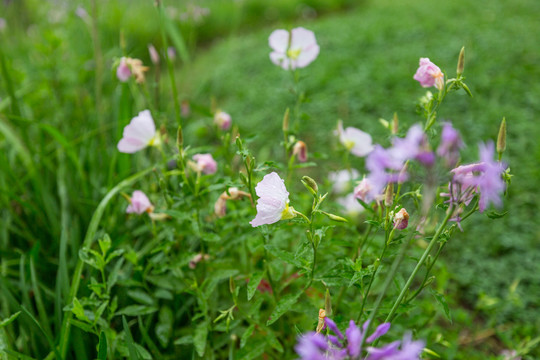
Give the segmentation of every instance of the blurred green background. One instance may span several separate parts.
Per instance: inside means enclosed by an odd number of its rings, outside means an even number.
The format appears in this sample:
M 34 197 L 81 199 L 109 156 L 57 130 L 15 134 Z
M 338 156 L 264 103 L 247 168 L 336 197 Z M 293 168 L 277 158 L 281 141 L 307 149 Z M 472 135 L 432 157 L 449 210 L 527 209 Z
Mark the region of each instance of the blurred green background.
M 302 26 L 314 31 L 321 49 L 318 59 L 300 72 L 302 89 L 307 92 L 298 132 L 322 166 L 311 172 L 315 178 L 322 181 L 328 171 L 343 168 L 338 159 L 325 159 L 322 154 L 335 142 L 331 135 L 338 119 L 381 138 L 385 133 L 378 120 L 398 114 L 402 130 L 420 120 L 414 104 L 425 92 L 412 78 L 420 57 L 428 57 L 452 77 L 460 48 L 466 47 L 465 77 L 474 97 L 469 99 L 462 91 L 449 97 L 438 114 L 460 129 L 469 150 L 463 153 L 464 162 L 477 160 L 476 142 L 495 139 L 503 115 L 508 121 L 507 151 L 504 158 L 514 176 L 503 210 L 509 213 L 497 222 L 479 214 L 464 225 L 465 231 L 451 240 L 444 253 L 443 277 L 447 277 L 447 293 L 455 321 L 433 324 L 434 330 L 444 334 L 445 358 L 466 359 L 481 358 L 481 354 L 496 356 L 504 349 L 521 349 L 540 333 L 540 239 L 538 192 L 540 181 L 540 126 L 537 121 L 540 108 L 540 52 L 538 44 L 540 2 L 534 0 L 469 2 L 462 0 L 439 2 L 421 0 L 395 1 L 311 0 L 165 1 L 172 28 L 170 36 L 177 52 L 176 65 L 180 100 L 191 103 L 192 116 L 187 120 L 185 137 L 194 145 L 205 145 L 205 132 L 200 128 L 213 98 L 218 107 L 230 113 L 243 136 L 253 138 L 250 146 L 261 162 L 280 154 L 279 135 L 284 108 L 294 106 L 290 75 L 269 61 L 268 35 L 275 29 Z M 59 242 L 64 227 L 69 227 L 68 257 L 72 265 L 94 207 L 109 189 L 146 160 L 138 157 L 128 161 L 117 154 L 115 146 L 124 125 L 143 105 L 143 99 L 134 98 L 128 109 L 117 105 L 130 94 L 118 86 L 113 65 L 124 54 L 151 63 L 146 46 L 151 43 L 163 54 L 158 14 L 152 1 L 4 1 L 0 6 L 0 17 L 6 20 L 0 35 L 2 75 L 0 83 L 0 190 L 2 202 L 0 240 L 3 278 L 13 277 L 13 264 L 5 261 L 21 254 L 43 255 L 38 271 L 52 276 L 42 280 L 53 287 Z M 166 110 L 158 118 L 174 134 L 173 105 L 164 63 L 158 99 Z M 156 66 L 148 73 L 148 79 L 156 76 Z M 106 222 L 113 225 L 117 219 L 110 217 Z M 9 315 L 4 305 L 2 317 Z

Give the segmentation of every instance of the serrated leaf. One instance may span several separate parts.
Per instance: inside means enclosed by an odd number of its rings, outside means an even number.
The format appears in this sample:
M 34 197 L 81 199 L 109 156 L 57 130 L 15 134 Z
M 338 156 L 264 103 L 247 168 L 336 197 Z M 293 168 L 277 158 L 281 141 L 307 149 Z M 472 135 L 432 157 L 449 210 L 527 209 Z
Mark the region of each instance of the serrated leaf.
M 148 306 L 144 305 L 130 305 L 118 311 L 116 314 L 117 315 L 137 316 L 150 314 L 156 312 L 158 309 L 155 307 Z
M 256 325 L 252 324 L 246 329 L 241 338 L 240 344 L 240 348 L 243 348 L 246 344 L 248 340 L 254 332 L 255 326 Z
M 264 272 L 256 272 L 252 274 L 252 275 L 247 286 L 247 298 L 249 302 L 254 295 L 256 291 L 258 286 L 262 279 L 264 275 Z
M 206 322 L 201 322 L 203 323 L 199 323 L 195 329 L 193 340 L 195 348 L 199 356 L 202 357 L 204 356 L 206 346 L 208 331 L 208 326 Z
M 21 311 L 18 311 L 9 317 L 5 319 L 0 322 L 0 328 L 2 328 L 10 324 L 11 323 L 20 315 Z
M 282 250 L 272 245 L 264 245 L 265 249 L 271 254 L 280 259 L 286 262 L 299 268 L 303 267 L 301 263 L 298 259 L 296 259 L 292 253 Z
M 297 302 L 298 298 L 302 295 L 303 291 L 300 291 L 294 294 L 289 294 L 282 298 L 277 304 L 269 319 L 266 324 L 267 326 L 272 324 L 276 321 L 285 313 Z
M 439 293 L 435 291 L 430 288 L 430 291 L 437 301 L 443 308 L 445 314 L 450 323 L 453 323 L 450 310 L 445 297 L 444 295 Z

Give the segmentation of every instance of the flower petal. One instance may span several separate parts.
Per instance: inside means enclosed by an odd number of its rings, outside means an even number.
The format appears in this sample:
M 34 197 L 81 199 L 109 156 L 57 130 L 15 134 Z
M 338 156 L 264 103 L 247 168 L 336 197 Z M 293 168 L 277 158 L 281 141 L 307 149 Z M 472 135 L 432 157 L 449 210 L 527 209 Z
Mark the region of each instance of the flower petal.
M 281 29 L 277 29 L 279 30 L 274 30 L 269 37 L 268 42 L 269 40 L 269 46 L 274 50 L 281 53 L 285 54 L 289 46 L 289 32 L 285 30 Z

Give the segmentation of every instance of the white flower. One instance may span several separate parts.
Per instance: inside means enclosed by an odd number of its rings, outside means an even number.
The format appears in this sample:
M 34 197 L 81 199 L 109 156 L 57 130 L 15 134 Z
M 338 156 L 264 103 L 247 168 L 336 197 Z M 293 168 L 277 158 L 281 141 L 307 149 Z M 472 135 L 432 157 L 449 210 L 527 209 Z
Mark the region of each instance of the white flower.
M 120 152 L 127 153 L 134 153 L 145 148 L 146 146 L 158 145 L 160 140 L 156 130 L 155 125 L 149 110 L 144 110 L 131 120 L 130 124 L 125 127 L 123 131 L 123 137 L 118 143 L 117 147 Z
M 370 135 L 356 128 L 352 127 L 348 127 L 344 129 L 341 121 L 339 121 L 338 124 L 337 134 L 339 137 L 341 143 L 354 155 L 361 157 L 365 156 L 371 152 L 374 148 L 372 143 L 372 139 Z
M 288 31 L 281 29 L 273 31 L 269 38 L 269 45 L 273 50 L 270 54 L 270 58 L 272 62 L 286 70 L 306 67 L 308 65 L 316 59 L 319 53 L 320 49 L 317 43 L 313 32 L 299 26 L 298 28 L 292 29 L 290 33 Z
M 348 189 L 352 183 L 352 181 L 359 177 L 358 171 L 354 169 L 349 170 L 343 170 L 329 173 L 329 179 L 333 184 L 332 190 L 336 193 L 341 194 L 348 190 Z
M 249 223 L 254 227 L 255 227 L 265 224 L 271 224 L 283 219 L 289 219 L 295 217 L 294 209 L 288 205 L 289 203 L 289 194 L 284 184 L 284 180 L 280 178 L 278 174 L 274 172 L 266 175 L 257 185 L 255 189 L 256 193 L 259 198 L 257 202 L 257 216 Z

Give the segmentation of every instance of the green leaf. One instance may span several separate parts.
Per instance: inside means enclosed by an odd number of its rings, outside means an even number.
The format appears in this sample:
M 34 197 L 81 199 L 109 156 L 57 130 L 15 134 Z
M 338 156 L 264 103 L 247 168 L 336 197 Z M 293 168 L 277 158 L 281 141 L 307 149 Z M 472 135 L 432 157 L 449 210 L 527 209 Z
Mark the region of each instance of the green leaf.
M 20 315 L 21 311 L 18 311 L 6 319 L 2 320 L 0 323 L 0 328 L 2 328 L 10 324 L 11 323 Z
M 107 358 L 107 340 L 106 335 L 104 331 L 101 331 L 99 339 L 97 360 L 106 360 Z
M 256 272 L 252 274 L 252 275 L 247 286 L 247 297 L 248 301 L 250 301 L 254 295 L 256 291 L 258 286 L 262 279 L 264 275 L 264 272 Z
M 142 304 L 150 306 L 153 306 L 155 303 L 154 299 L 148 294 L 145 291 L 141 290 L 131 290 L 127 292 L 127 295 L 136 301 Z
M 111 241 L 110 237 L 106 234 L 105 234 L 102 239 L 99 239 L 98 242 L 100 248 L 103 256 L 105 256 L 110 248 L 111 248 Z
M 450 310 L 445 297 L 444 295 L 439 293 L 435 291 L 430 288 L 430 291 L 437 301 L 442 307 L 447 318 L 450 322 L 451 323 L 453 323 Z
M 174 341 L 174 345 L 187 345 L 192 344 L 194 340 L 192 335 L 186 335 L 182 337 L 177 339 Z
M 143 305 L 130 305 L 118 311 L 116 314 L 117 315 L 137 316 L 150 314 L 155 312 L 159 310 L 156 307 Z
M 74 315 L 80 320 L 87 321 L 89 322 L 90 321 L 86 315 L 85 315 L 83 306 L 81 304 L 77 298 L 73 298 L 73 306 L 71 310 Z
M 250 338 L 253 333 L 255 328 L 255 324 L 251 324 L 245 331 L 242 336 L 241 339 L 240 344 L 240 348 L 243 348 L 246 344 L 249 338 Z
M 193 340 L 195 348 L 197 352 L 200 357 L 203 357 L 205 352 L 208 332 L 208 325 L 206 321 L 204 321 L 197 325 L 195 329 L 194 337 Z
M 136 349 L 128 324 L 125 318 L 125 316 L 122 316 L 123 327 L 124 329 L 126 339 L 126 343 L 128 348 L 129 354 L 129 359 L 132 360 L 140 360 L 140 358 L 139 354 Z
M 72 318 L 69 321 L 71 324 L 86 332 L 90 333 L 95 334 L 95 332 L 91 325 L 85 322 L 80 321 Z
M 163 348 L 166 348 L 169 342 L 172 332 L 173 321 L 174 319 L 173 314 L 170 308 L 164 305 L 159 312 L 159 318 L 158 323 L 155 329 L 156 336 Z
M 282 260 L 299 268 L 303 267 L 300 261 L 296 259 L 292 253 L 282 250 L 272 245 L 264 245 L 265 248 L 269 253 Z
M 284 351 L 283 347 L 276 337 L 274 333 L 272 331 L 268 331 L 266 335 L 266 339 L 267 343 L 271 345 L 274 349 L 281 353 L 285 352 Z
M 505 211 L 501 213 L 499 213 L 495 211 L 488 211 L 490 212 L 486 212 L 486 214 L 489 218 L 494 219 L 496 219 L 504 217 L 508 212 L 509 211 Z
M 295 304 L 300 296 L 302 295 L 303 291 L 300 291 L 294 294 L 289 294 L 282 298 L 277 304 L 269 319 L 266 324 L 267 326 L 272 324 L 276 321 Z

